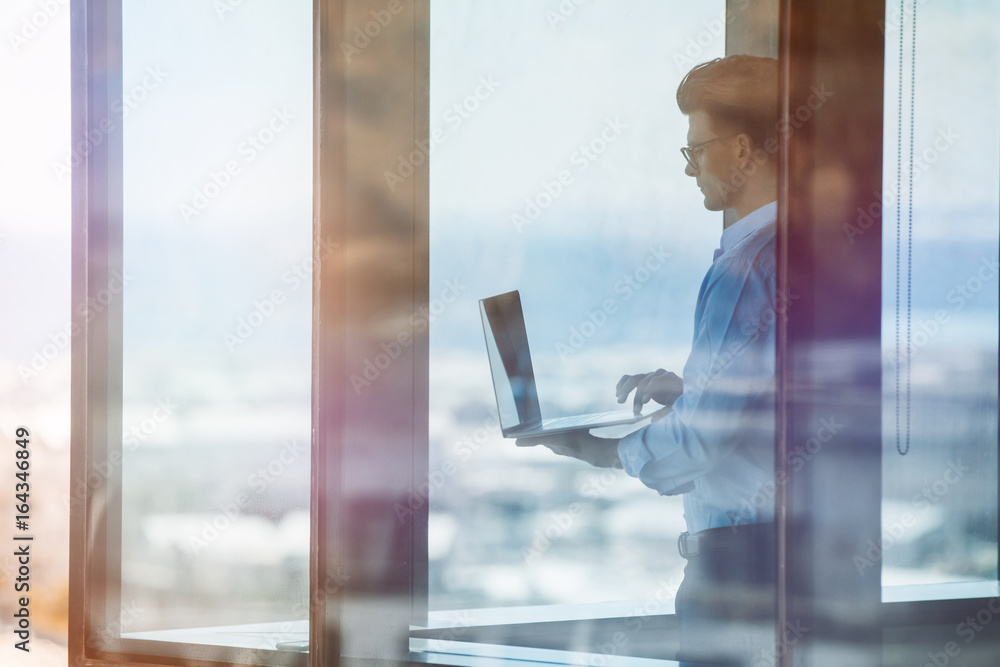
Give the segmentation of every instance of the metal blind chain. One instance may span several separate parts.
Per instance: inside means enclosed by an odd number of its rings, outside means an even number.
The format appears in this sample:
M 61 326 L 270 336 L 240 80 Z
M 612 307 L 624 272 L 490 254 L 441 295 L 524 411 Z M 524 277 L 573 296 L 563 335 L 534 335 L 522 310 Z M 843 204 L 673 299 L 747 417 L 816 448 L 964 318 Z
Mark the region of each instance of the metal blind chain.
M 913 2 L 911 34 L 910 126 L 909 131 L 907 263 L 906 274 L 906 333 L 904 351 L 904 365 L 900 365 L 900 346 L 901 254 L 902 223 L 901 218 L 901 197 L 897 198 L 896 277 L 896 450 L 903 457 L 910 451 L 911 400 L 912 304 L 912 244 L 913 222 L 913 166 L 915 103 L 915 71 L 917 3 Z M 897 135 L 897 182 L 901 187 L 902 175 L 903 78 L 904 48 L 905 0 L 900 0 L 899 89 Z M 900 373 L 905 373 L 905 440 L 901 411 L 901 388 Z

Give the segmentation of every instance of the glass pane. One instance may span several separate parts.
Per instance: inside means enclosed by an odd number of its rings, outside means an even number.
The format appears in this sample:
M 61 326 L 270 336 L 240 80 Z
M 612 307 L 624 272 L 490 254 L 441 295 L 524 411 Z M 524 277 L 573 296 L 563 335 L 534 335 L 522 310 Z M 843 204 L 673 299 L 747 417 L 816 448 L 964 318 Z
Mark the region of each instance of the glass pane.
M 312 3 L 307 0 L 247 3 L 188 0 L 130 0 L 124 3 L 124 232 L 123 431 L 121 557 L 121 632 L 129 638 L 274 648 L 275 642 L 307 638 L 308 588 L 312 269 Z M 225 636 L 190 629 L 233 625 Z
M 726 25 L 742 20 L 722 2 L 535 3 L 530 1 L 479 3 L 437 0 L 431 4 L 430 303 L 422 323 L 430 328 L 429 604 L 432 624 L 458 626 L 444 637 L 470 641 L 469 623 L 621 617 L 624 642 L 615 652 L 642 656 L 634 630 L 639 617 L 674 613 L 674 599 L 686 568 L 677 546 L 681 532 L 770 519 L 773 500 L 773 412 L 763 414 L 764 445 L 757 470 L 772 478 L 722 503 L 729 515 L 706 526 L 680 493 L 663 496 L 622 471 L 595 467 L 539 447 L 518 447 L 501 433 L 501 421 L 519 412 L 510 392 L 529 385 L 504 380 L 506 340 L 484 342 L 484 323 L 478 300 L 518 289 L 541 417 L 556 418 L 632 408 L 616 402 L 616 385 L 622 376 L 664 368 L 680 375 L 691 355 L 698 292 L 720 243 L 723 214 L 709 211 L 678 149 L 690 141 L 688 118 L 679 111 L 675 93 L 682 78 L 696 64 L 724 55 Z M 585 632 L 572 640 L 575 651 L 607 653 Z M 594 432 L 618 438 L 638 427 L 627 424 Z M 660 644 L 646 657 L 669 657 Z M 773 629 L 765 628 L 763 645 L 773 645 Z M 489 362 L 501 379 L 495 395 Z M 769 354 L 773 382 L 773 336 Z
M 1000 25 L 1000 8 L 994 3 L 967 0 L 950 3 L 889 3 L 886 18 L 886 76 L 884 190 L 846 231 L 861 235 L 872 225 L 867 215 L 882 211 L 884 236 L 883 325 L 883 426 L 884 441 L 882 541 L 854 559 L 861 573 L 881 560 L 884 600 L 995 596 L 997 592 L 997 440 L 998 262 L 1000 151 L 1000 90 L 996 74 L 1000 67 L 1000 51 L 995 38 Z

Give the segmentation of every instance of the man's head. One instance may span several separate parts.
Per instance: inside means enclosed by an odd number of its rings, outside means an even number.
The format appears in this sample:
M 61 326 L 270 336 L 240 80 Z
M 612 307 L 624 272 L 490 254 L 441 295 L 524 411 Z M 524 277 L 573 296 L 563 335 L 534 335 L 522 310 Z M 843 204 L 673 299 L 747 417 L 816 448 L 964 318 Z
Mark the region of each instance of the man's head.
M 687 175 L 694 176 L 705 197 L 705 206 L 710 210 L 736 209 L 740 216 L 776 198 L 776 173 L 778 85 L 778 68 L 776 59 L 742 55 L 735 55 L 698 65 L 685 76 L 677 91 L 678 107 L 689 118 Z

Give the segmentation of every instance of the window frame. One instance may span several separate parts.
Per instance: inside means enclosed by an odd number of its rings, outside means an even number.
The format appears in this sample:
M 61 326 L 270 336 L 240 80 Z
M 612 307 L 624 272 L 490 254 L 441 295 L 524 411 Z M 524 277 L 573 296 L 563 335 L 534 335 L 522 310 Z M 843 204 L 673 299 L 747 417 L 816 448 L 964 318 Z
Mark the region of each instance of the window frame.
M 76 666 L 133 664 L 200 667 L 269 665 L 275 667 L 305 667 L 309 659 L 302 654 L 187 643 L 121 638 L 121 538 L 122 432 L 111 425 L 122 423 L 122 299 L 113 299 L 98 313 L 86 305 L 106 292 L 110 277 L 123 269 L 123 146 L 122 125 L 122 74 L 122 0 L 75 0 L 71 6 L 71 134 L 73 145 L 86 144 L 81 163 L 72 173 L 72 267 L 71 272 L 72 336 L 71 349 L 70 570 L 68 641 L 69 664 Z M 102 136 L 102 141 L 90 141 L 90 136 Z

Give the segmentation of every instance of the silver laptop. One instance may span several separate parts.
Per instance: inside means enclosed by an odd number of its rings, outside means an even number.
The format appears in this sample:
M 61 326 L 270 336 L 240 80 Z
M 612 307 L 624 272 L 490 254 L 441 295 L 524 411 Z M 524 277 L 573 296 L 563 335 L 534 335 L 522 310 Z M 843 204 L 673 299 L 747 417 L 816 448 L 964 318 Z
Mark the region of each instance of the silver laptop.
M 650 403 L 638 415 L 629 409 L 567 417 L 542 419 L 533 372 L 519 292 L 515 290 L 479 301 L 491 372 L 497 401 L 501 430 L 504 437 L 514 438 L 635 423 L 670 409 Z

